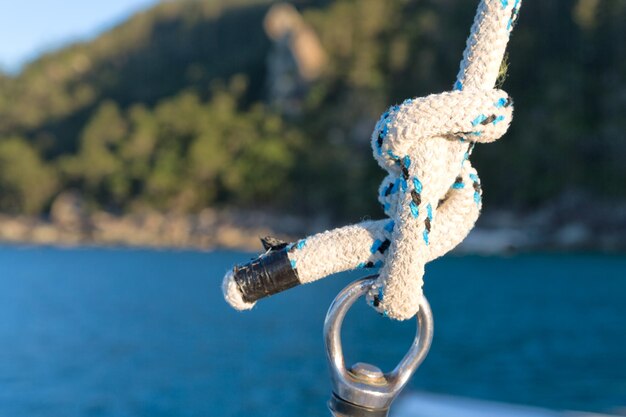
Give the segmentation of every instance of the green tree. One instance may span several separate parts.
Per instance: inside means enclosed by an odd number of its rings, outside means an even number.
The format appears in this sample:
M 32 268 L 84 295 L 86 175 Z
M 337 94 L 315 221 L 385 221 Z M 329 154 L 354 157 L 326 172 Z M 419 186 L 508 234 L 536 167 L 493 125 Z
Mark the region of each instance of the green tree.
M 31 145 L 24 139 L 17 137 L 0 140 L 0 210 L 10 213 L 40 214 L 52 196 L 57 190 L 57 179 L 55 171 L 43 161 Z

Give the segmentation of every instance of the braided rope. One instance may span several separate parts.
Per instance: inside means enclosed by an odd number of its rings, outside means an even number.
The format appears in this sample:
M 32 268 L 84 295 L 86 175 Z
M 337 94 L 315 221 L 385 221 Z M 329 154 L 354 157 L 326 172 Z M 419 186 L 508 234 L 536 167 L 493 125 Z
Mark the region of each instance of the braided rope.
M 493 142 L 506 132 L 512 119 L 512 101 L 505 92 L 494 88 L 510 34 L 518 15 L 521 0 L 481 0 L 453 91 L 421 98 L 409 99 L 385 112 L 377 123 L 372 136 L 373 153 L 379 165 L 389 173 L 379 188 L 379 199 L 389 219 L 365 222 L 320 233 L 289 245 L 284 249 L 300 283 L 309 283 L 335 273 L 358 268 L 380 268 L 378 278 L 367 299 L 377 310 L 391 318 L 405 320 L 416 314 L 422 294 L 424 268 L 426 263 L 443 255 L 461 242 L 473 227 L 480 213 L 482 191 L 477 173 L 470 164 L 469 157 L 475 144 Z M 233 273 L 229 272 L 224 279 L 223 288 L 226 300 L 237 309 L 250 309 L 255 303 L 245 301 Z

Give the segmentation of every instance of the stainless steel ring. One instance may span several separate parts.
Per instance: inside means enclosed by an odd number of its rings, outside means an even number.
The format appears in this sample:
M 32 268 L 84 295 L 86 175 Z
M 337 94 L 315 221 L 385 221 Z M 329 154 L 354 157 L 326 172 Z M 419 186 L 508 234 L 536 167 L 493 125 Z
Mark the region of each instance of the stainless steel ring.
M 333 392 L 339 398 L 352 404 L 370 409 L 387 409 L 426 357 L 430 348 L 433 336 L 433 318 L 429 303 L 424 296 L 421 300 L 417 317 L 417 331 L 416 336 L 408 352 L 393 371 L 376 376 L 372 376 L 372 369 L 378 370 L 370 365 L 359 365 L 361 370 L 365 369 L 365 373 L 353 368 L 346 370 L 341 341 L 341 329 L 343 321 L 347 312 L 357 299 L 366 294 L 376 280 L 377 276 L 371 276 L 353 282 L 340 292 L 331 305 L 326 316 L 324 327 L 324 337 L 330 369 Z

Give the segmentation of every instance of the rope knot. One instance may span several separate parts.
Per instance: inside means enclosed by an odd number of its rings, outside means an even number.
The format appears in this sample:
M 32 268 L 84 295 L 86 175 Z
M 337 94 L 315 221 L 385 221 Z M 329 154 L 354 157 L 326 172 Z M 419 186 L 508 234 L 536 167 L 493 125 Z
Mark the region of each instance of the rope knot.
M 492 142 L 504 135 L 511 121 L 513 112 L 512 101 L 503 90 L 486 90 L 469 89 L 438 94 L 421 98 L 409 99 L 385 112 L 377 123 L 372 136 L 372 147 L 375 160 L 389 173 L 380 186 L 379 199 L 386 213 L 393 221 L 393 226 L 388 227 L 385 239 L 374 243 L 372 254 L 379 254 L 378 264 L 382 266 L 377 283 L 369 295 L 370 303 L 382 313 L 396 319 L 408 319 L 417 312 L 423 281 L 421 277 L 426 262 L 443 254 L 462 241 L 472 228 L 477 216 L 467 208 L 468 203 L 480 209 L 481 201 L 480 181 L 468 158 L 476 142 Z M 446 250 L 440 253 L 431 253 L 431 230 L 439 226 L 438 221 L 440 212 L 449 212 L 446 217 L 461 216 L 461 226 L 443 238 L 450 240 L 446 246 L 437 245 L 434 250 Z
M 367 221 L 319 233 L 288 245 L 279 244 L 247 265 L 236 267 L 225 276 L 223 287 L 226 300 L 237 309 L 249 309 L 259 299 L 299 284 L 306 284 L 342 271 L 380 268 L 378 278 L 368 295 L 369 302 L 382 313 L 392 318 L 401 320 L 411 318 L 418 310 L 422 296 L 424 265 L 454 248 L 466 237 L 480 214 L 482 192 L 479 177 L 468 160 L 476 142 L 494 142 L 505 133 L 512 119 L 512 101 L 503 90 L 494 89 L 511 31 L 518 17 L 521 0 L 481 0 L 466 46 L 453 91 L 409 100 L 390 108 L 379 120 L 372 135 L 372 147 L 375 159 L 389 173 L 380 186 L 378 198 L 388 218 L 375 221 Z

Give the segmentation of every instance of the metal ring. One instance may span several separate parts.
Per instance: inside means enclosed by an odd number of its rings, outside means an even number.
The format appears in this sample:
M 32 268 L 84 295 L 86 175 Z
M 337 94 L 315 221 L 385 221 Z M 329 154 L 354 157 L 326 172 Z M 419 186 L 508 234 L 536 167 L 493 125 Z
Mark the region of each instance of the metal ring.
M 347 312 L 357 299 L 367 293 L 374 283 L 378 276 L 372 276 L 355 281 L 339 293 L 329 308 L 324 325 L 324 337 L 331 374 L 331 379 L 334 393 L 340 398 L 353 404 L 372 409 L 387 409 L 426 357 L 430 348 L 433 336 L 433 318 L 430 306 L 426 298 L 422 296 L 417 317 L 417 331 L 416 336 L 408 352 L 393 371 L 384 374 L 384 380 L 375 382 L 355 377 L 346 369 L 341 342 L 341 329 L 343 321 Z

